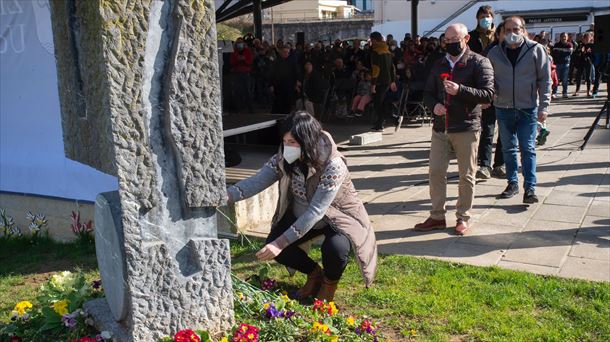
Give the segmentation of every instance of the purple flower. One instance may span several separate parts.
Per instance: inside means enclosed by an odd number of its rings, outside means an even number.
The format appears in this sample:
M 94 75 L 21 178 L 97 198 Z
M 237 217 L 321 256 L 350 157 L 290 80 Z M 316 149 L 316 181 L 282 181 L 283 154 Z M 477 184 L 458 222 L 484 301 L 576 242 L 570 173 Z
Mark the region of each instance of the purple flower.
M 268 318 L 277 318 L 281 316 L 281 313 L 277 310 L 273 304 L 270 304 L 268 308 L 267 308 L 265 312 L 265 316 Z
M 280 317 L 282 317 L 286 319 L 289 319 L 295 315 L 295 312 L 290 310 L 286 311 L 282 311 L 280 315 Z
M 276 281 L 268 278 L 262 282 L 261 286 L 263 290 L 267 290 L 271 289 L 276 286 Z
M 64 314 L 61 319 L 62 323 L 67 327 L 71 329 L 75 327 L 77 324 L 76 316 L 77 317 L 78 316 L 78 312 L 73 312 L 75 313 L 68 314 Z
M 100 288 L 102 283 L 101 279 L 97 279 L 99 280 L 94 280 L 92 281 L 92 285 L 93 289 L 98 289 Z

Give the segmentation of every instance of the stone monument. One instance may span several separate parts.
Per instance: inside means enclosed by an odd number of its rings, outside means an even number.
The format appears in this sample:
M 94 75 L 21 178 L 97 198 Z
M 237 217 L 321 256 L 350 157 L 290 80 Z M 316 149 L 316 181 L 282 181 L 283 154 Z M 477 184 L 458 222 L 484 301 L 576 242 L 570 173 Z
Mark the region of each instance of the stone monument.
M 215 207 L 225 204 L 225 183 L 214 0 L 51 0 L 51 11 L 66 156 L 118 177 L 118 191 L 98 195 L 95 211 L 96 251 L 106 297 L 86 303 L 85 309 L 92 314 L 99 329 L 112 331 L 117 341 L 153 341 L 185 328 L 206 329 L 214 333 L 230 328 L 233 323 L 233 302 L 228 241 L 217 239 Z

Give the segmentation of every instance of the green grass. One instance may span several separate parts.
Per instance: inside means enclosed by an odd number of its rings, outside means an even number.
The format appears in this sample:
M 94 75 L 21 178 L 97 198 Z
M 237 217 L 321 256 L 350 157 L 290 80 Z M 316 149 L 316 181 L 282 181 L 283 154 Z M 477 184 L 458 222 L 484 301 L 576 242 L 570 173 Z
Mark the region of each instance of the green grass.
M 40 238 L 33 242 L 24 238 L 20 239 L 0 239 L 0 323 L 8 321 L 10 312 L 18 301 L 28 300 L 35 304 L 40 285 L 45 282 L 55 273 L 67 270 L 72 271 L 81 270 L 87 273 L 88 278 L 98 277 L 94 243 L 78 243 L 64 244 L 55 242 L 47 238 Z
M 541 276 L 491 267 L 483 268 L 404 256 L 380 256 L 377 278 L 373 287 L 365 290 L 358 268 L 352 258 L 341 281 L 335 300 L 341 310 L 358 316 L 367 315 L 380 324 L 382 333 L 394 341 L 407 340 L 411 329 L 418 331 L 415 339 L 432 340 L 475 340 L 522 341 L 526 340 L 563 341 L 610 341 L 610 284 Z M 96 275 L 93 245 L 59 244 L 49 241 L 33 246 L 24 240 L 10 242 L 0 241 L 0 321 L 6 321 L 4 313 L 10 311 L 17 300 L 32 299 L 40 283 L 57 271 L 83 269 L 92 277 Z M 259 240 L 243 247 L 239 242 L 231 241 L 233 272 L 242 279 L 257 272 L 260 266 L 254 259 L 254 252 L 263 245 Z M 301 273 L 291 277 L 283 267 L 271 262 L 271 275 L 281 287 L 289 291 L 301 285 L 305 278 Z M 315 248 L 311 251 L 314 259 L 320 260 L 320 250 Z

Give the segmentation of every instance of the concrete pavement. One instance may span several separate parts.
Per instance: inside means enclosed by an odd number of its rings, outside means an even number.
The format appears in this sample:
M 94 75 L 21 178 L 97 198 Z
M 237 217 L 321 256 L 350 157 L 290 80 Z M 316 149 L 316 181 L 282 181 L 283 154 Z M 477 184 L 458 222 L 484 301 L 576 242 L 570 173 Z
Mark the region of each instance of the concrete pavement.
M 431 126 L 411 123 L 395 134 L 393 128 L 386 128 L 382 142 L 364 146 L 347 146 L 350 135 L 365 131 L 371 126 L 360 123 L 332 124 L 328 127 L 348 159 L 349 167 L 356 187 L 366 205 L 376 231 L 380 253 L 413 255 L 483 266 L 496 266 L 542 274 L 610 282 L 610 131 L 599 126 L 584 152 L 579 150 L 583 138 L 603 104 L 603 99 L 587 99 L 582 92 L 580 97 L 554 100 L 548 122 L 551 133 L 545 145 L 537 149 L 538 194 L 540 202 L 533 205 L 523 205 L 522 193 L 511 199 L 496 199 L 506 186 L 506 179 L 493 179 L 477 182 L 473 213 L 472 227 L 465 237 L 453 235 L 453 229 L 424 233 L 414 232 L 411 228 L 426 218 L 431 208 L 427 182 Z M 448 183 L 448 224 L 455 222 L 455 205 L 457 197 L 457 178 L 453 177 Z M 449 167 L 449 177 L 457 176 L 457 165 L 454 159 Z M 603 90 L 600 95 L 607 96 Z

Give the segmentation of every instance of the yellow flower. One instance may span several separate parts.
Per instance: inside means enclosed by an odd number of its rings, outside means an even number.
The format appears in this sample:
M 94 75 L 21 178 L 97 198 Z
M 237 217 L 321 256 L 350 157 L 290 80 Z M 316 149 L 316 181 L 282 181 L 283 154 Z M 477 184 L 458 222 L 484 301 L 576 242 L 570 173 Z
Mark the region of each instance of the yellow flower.
M 21 301 L 15 305 L 14 312 L 15 310 L 20 317 L 24 315 L 25 314 L 27 310 L 31 309 L 34 306 L 28 301 Z
M 266 310 L 269 308 L 270 304 L 268 303 L 264 303 L 263 305 L 263 309 Z
M 67 300 L 60 300 L 62 301 L 58 301 L 53 304 L 53 308 L 55 312 L 62 316 L 68 313 L 69 313 L 68 310 L 67 305 L 68 307 L 69 301 Z
M 329 329 L 329 328 L 326 324 L 322 324 L 322 323 L 316 321 L 313 325 L 311 331 L 314 332 L 318 332 L 326 333 Z
M 411 329 L 410 332 L 410 333 L 412 336 L 416 336 L 417 334 L 417 333 L 415 329 Z
M 346 320 L 346 321 L 348 325 L 353 326 L 355 325 L 355 320 L 353 316 L 349 316 Z
M 291 301 L 291 299 L 285 294 L 284 294 L 280 297 L 281 299 L 282 300 L 287 303 Z
M 338 336 L 333 336 L 330 338 L 330 342 L 338 342 Z
M 338 313 L 339 311 L 336 307 L 334 302 L 329 302 L 328 305 L 329 311 L 327 312 L 331 315 L 334 315 Z
M 219 342 L 228 342 L 228 338 L 226 336 L 222 338 Z

